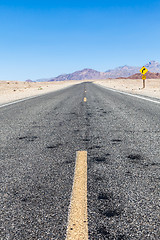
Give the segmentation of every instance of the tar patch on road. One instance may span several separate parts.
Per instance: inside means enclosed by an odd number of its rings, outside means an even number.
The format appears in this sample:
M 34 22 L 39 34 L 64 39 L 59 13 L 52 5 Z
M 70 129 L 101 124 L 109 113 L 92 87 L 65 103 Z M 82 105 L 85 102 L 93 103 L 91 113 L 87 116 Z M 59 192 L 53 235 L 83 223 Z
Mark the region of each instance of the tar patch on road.
M 87 148 L 90 150 L 97 149 L 99 149 L 102 147 L 98 146 L 92 146 Z
M 94 162 L 105 162 L 109 159 L 106 158 L 111 155 L 108 153 L 106 153 L 105 156 L 95 157 L 93 159 Z
M 113 198 L 113 194 L 111 193 L 107 193 L 101 192 L 100 194 L 99 192 L 98 199 L 99 200 L 109 200 Z
M 26 140 L 28 142 L 32 142 L 37 139 L 37 136 L 24 136 L 17 138 L 20 140 Z
M 132 160 L 141 160 L 144 159 L 140 156 L 142 155 L 136 154 L 131 154 L 127 156 L 129 157 L 128 158 Z
M 64 144 L 58 143 L 54 145 L 47 146 L 48 149 L 56 149 Z
M 112 142 L 115 143 L 122 142 L 122 140 L 120 139 L 113 139 Z
M 98 239 L 101 240 L 108 240 L 106 239 L 115 240 L 113 239 L 118 240 L 128 240 L 128 239 L 124 234 L 120 234 L 116 236 L 115 236 L 106 229 L 106 227 L 102 226 L 97 229 L 97 233 L 99 237 Z
M 104 212 L 103 211 L 103 215 L 104 215 L 109 218 L 116 216 L 119 216 L 121 214 L 122 210 L 120 209 L 116 209 L 112 210 L 108 210 Z

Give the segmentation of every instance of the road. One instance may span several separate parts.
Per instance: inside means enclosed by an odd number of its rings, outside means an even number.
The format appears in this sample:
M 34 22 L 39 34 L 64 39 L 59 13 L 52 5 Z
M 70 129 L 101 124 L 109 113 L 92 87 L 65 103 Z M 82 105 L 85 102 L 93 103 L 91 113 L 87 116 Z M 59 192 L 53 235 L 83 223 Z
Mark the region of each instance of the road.
M 38 239 L 48 240 L 55 239 L 62 240 L 66 238 L 70 203 L 75 169 L 76 152 L 87 151 L 87 184 L 88 238 L 95 240 L 107 239 L 124 240 L 147 240 L 160 239 L 160 205 L 159 185 L 160 177 L 160 104 L 100 87 L 91 83 L 86 82 L 55 92 L 40 96 L 0 108 L 0 183 L 1 187 L 0 228 L 0 240 L 15 240 Z

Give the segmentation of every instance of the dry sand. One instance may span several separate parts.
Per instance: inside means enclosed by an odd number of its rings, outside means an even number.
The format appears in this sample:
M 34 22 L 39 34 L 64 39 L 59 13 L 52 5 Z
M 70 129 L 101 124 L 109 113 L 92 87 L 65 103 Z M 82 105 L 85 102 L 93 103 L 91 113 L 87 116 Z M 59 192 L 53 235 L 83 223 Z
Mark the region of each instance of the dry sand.
M 0 81 L 0 104 L 6 103 L 21 99 L 33 96 L 35 96 L 51 92 L 55 91 L 80 83 L 80 81 L 74 81 L 54 82 L 44 82 L 38 83 L 40 82 L 35 82 L 27 83 L 29 82 L 11 81 Z
M 98 84 L 107 87 L 123 91 L 135 94 L 143 95 L 160 99 L 160 79 L 147 79 L 146 82 L 146 86 L 144 90 L 142 87 L 142 79 L 108 79 L 106 80 L 97 80 L 93 82 L 96 84 Z
M 76 81 L 51 82 L 44 82 L 40 83 L 36 82 L 35 83 L 8 81 L 0 81 L 0 104 L 10 102 L 28 97 L 35 96 L 51 92 L 77 84 L 81 83 L 86 81 L 80 81 L 74 80 Z M 97 84 L 111 88 L 127 92 L 134 94 L 146 95 L 151 97 L 160 98 L 160 79 L 150 79 L 146 80 L 146 88 L 142 90 L 142 80 L 122 79 L 108 79 L 106 80 L 100 80 L 90 81 L 96 84 Z

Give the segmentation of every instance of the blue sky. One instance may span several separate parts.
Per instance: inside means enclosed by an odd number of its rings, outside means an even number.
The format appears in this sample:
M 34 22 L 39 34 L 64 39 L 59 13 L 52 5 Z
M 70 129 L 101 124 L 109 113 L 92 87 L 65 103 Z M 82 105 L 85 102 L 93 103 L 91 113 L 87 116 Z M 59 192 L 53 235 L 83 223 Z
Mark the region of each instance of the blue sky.
M 102 0 L 96 1 L 82 1 L 40 0 L 0 0 L 0 80 L 19 80 L 34 79 L 53 77 L 64 73 L 68 73 L 85 68 L 92 68 L 96 70 L 103 71 L 119 66 L 126 65 L 141 66 L 152 60 L 160 61 L 160 1 L 141 1 L 133 0 L 127 1 L 123 0 L 119 1 L 115 0 L 109 1 Z

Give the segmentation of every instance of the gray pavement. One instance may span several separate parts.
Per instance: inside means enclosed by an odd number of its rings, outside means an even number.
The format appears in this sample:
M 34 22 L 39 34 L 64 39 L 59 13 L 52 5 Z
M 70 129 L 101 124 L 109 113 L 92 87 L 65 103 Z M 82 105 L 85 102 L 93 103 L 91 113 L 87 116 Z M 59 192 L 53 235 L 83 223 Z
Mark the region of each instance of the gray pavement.
M 137 239 L 141 240 L 160 239 L 159 225 L 160 221 L 160 196 L 159 192 L 160 170 L 160 104 L 150 102 L 108 90 L 90 83 L 84 83 L 8 106 L 0 108 L 0 191 L 0 240 L 42 239 L 49 240 L 64 239 L 67 227 L 68 209 L 72 188 L 76 151 L 87 150 L 88 154 L 88 209 L 89 239 L 98 240 L 104 239 L 127 240 Z M 86 95 L 87 102 L 82 101 Z

